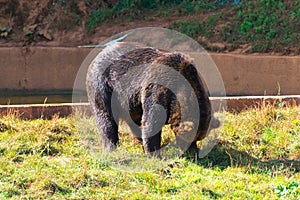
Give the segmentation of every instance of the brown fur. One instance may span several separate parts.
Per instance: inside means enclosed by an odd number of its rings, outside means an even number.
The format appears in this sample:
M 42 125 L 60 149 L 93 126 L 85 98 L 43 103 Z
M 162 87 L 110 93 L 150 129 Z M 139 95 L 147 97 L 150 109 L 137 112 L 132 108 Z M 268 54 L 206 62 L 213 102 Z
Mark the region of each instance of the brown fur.
M 131 128 L 136 141 L 142 141 L 144 146 L 145 152 L 153 152 L 160 149 L 161 135 L 161 131 L 152 136 L 148 133 L 155 128 L 155 110 L 151 110 L 155 104 L 159 104 L 165 109 L 167 118 L 165 123 L 171 124 L 171 127 L 176 134 L 180 133 L 182 129 L 189 130 L 195 129 L 193 121 L 189 123 L 181 122 L 181 110 L 187 108 L 191 102 L 189 102 L 188 95 L 186 102 L 178 102 L 176 95 L 168 88 L 158 84 L 138 85 L 138 81 L 133 79 L 130 84 L 136 86 L 136 90 L 134 91 L 132 96 L 128 96 L 129 100 L 129 110 L 130 116 L 126 116 L 121 102 L 116 102 L 118 109 L 118 115 L 117 119 L 112 116 L 111 97 L 113 91 L 121 95 L 126 88 L 118 88 L 118 83 L 127 72 L 132 68 L 138 66 L 143 68 L 143 64 L 152 64 L 151 67 L 155 70 L 159 70 L 159 65 L 165 65 L 179 72 L 190 84 L 197 98 L 200 115 L 199 127 L 196 131 L 197 135 L 190 138 L 185 142 L 190 142 L 194 148 L 196 141 L 204 138 L 207 134 L 212 116 L 211 106 L 208 95 L 207 87 L 198 73 L 190 58 L 180 53 L 172 53 L 147 47 L 141 47 L 126 43 L 119 43 L 112 47 L 111 51 L 104 52 L 103 55 L 99 55 L 98 62 L 95 62 L 90 66 L 87 77 L 87 89 L 90 102 L 94 111 L 98 128 L 104 144 L 104 148 L 109 151 L 116 147 L 118 140 L 118 122 L 119 118 L 123 118 Z M 98 73 L 106 60 L 109 64 L 103 73 Z M 141 79 L 146 79 L 153 76 L 152 72 L 149 74 L 145 73 Z M 141 127 L 138 129 L 134 129 L 135 124 Z M 115 55 L 114 52 L 121 52 L 121 55 Z M 167 82 L 172 82 L 171 78 Z M 125 53 L 122 52 L 126 49 Z

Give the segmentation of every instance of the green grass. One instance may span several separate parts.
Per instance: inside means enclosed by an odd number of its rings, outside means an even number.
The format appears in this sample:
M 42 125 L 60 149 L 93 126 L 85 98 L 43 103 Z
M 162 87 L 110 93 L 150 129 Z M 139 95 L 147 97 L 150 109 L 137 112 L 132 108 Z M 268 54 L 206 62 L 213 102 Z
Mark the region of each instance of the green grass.
M 118 160 L 117 156 L 123 157 L 124 151 L 143 155 L 141 145 L 134 146 L 126 127 L 122 125 L 121 134 L 121 145 L 111 158 L 107 155 L 101 154 L 92 154 L 82 143 L 82 135 L 78 132 L 83 131 L 87 137 L 94 135 L 96 130 L 91 119 L 85 119 L 84 126 L 72 117 L 68 118 L 59 118 L 55 117 L 51 120 L 37 120 L 25 121 L 11 115 L 0 117 L 0 199 L 160 199 L 300 199 L 300 107 L 281 108 L 267 105 L 259 109 L 253 109 L 239 113 L 226 113 L 226 118 L 217 144 L 214 148 L 206 157 L 194 161 L 184 158 L 178 158 L 167 164 L 163 163 L 150 171 L 130 171 L 115 166 L 126 166 L 126 162 L 131 162 L 130 157 L 126 160 Z M 133 162 L 136 168 L 152 164 L 159 161 L 145 156 Z M 168 141 L 171 134 L 170 130 L 167 126 L 164 130 L 164 142 Z M 97 137 L 89 139 L 97 144 Z M 82 128 L 77 130 L 77 124 Z
M 300 38 L 299 32 L 300 28 L 300 1 L 266 0 L 247 1 L 231 0 L 221 0 L 217 1 L 213 0 L 204 1 L 178 0 L 149 1 L 143 0 L 118 0 L 108 8 L 98 4 L 93 5 L 96 9 L 89 15 L 86 25 L 88 29 L 94 29 L 102 23 L 109 20 L 113 22 L 120 23 L 120 21 L 132 21 L 136 19 L 143 20 L 155 20 L 155 18 L 161 18 L 176 17 L 177 19 L 170 24 L 168 28 L 179 31 L 193 38 L 204 46 L 207 50 L 214 51 L 233 51 L 247 45 L 248 47 L 246 53 L 263 52 L 261 53 L 276 52 L 286 54 L 294 53 L 299 54 L 300 50 L 300 46 L 299 42 Z M 221 42 L 222 46 L 218 46 Z M 185 19 L 180 18 L 185 17 Z
M 260 52 L 264 53 L 273 52 L 278 52 L 284 54 L 294 53 L 299 55 L 300 49 L 299 42 L 300 38 L 299 33 L 300 25 L 299 21 L 300 17 L 300 1 L 266 0 L 258 0 L 256 1 L 242 1 L 234 6 L 227 3 L 227 7 L 224 9 L 214 9 L 212 14 L 208 14 L 208 18 L 204 20 L 200 19 L 193 19 L 192 21 L 181 21 L 173 22 L 169 28 L 180 31 L 192 37 L 197 40 L 209 50 L 216 51 L 230 51 L 234 50 L 242 45 L 247 44 L 251 45 L 251 48 L 246 53 Z M 209 43 L 221 43 L 226 44 L 226 48 L 220 48 Z M 196 10 L 192 13 L 206 13 L 202 10 Z M 198 2 L 191 2 L 189 6 L 196 6 Z M 198 24 L 196 28 L 194 25 L 196 20 L 198 20 Z M 205 38 L 205 40 L 199 40 L 199 36 Z M 189 33 L 197 31 L 194 36 Z
M 217 1 L 211 0 L 204 2 L 200 1 L 180 0 L 125 0 L 120 0 L 113 3 L 109 8 L 105 7 L 101 4 L 93 2 L 92 5 L 97 9 L 90 13 L 86 26 L 86 27 L 90 29 L 94 29 L 102 23 L 107 20 L 124 19 L 131 21 L 135 19 L 150 19 L 153 17 L 159 17 L 164 18 L 168 16 L 176 14 L 181 16 L 193 14 L 195 12 L 202 12 L 213 11 L 217 10 L 226 4 L 234 2 L 230 0 Z

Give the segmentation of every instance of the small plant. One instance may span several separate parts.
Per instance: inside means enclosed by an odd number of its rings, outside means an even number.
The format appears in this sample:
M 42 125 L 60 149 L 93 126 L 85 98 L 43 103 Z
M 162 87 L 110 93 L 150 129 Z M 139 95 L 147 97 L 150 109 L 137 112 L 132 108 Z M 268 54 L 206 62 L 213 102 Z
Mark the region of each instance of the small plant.
M 299 183 L 295 182 L 293 182 L 291 183 L 286 186 L 282 184 L 278 185 L 275 189 L 275 193 L 279 196 L 278 197 L 290 198 L 295 197 L 295 198 L 300 196 L 300 187 Z
M 6 26 L 4 27 L 0 27 L 0 38 L 2 38 L 3 36 L 3 38 L 7 37 L 10 32 L 12 31 L 12 27 L 10 26 Z

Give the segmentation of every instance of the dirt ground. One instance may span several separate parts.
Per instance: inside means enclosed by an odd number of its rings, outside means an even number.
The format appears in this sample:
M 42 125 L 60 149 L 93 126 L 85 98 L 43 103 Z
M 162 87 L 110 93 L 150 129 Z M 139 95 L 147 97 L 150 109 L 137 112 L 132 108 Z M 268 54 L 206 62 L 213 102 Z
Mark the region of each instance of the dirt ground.
M 0 47 L 44 46 L 61 47 L 75 47 L 81 45 L 97 44 L 102 41 L 117 33 L 128 30 L 140 27 L 147 27 L 151 26 L 158 27 L 169 27 L 175 21 L 191 19 L 196 19 L 200 21 L 206 20 L 213 13 L 182 15 L 174 13 L 163 17 L 151 15 L 151 11 L 146 14 L 142 13 L 143 17 L 129 19 L 121 16 L 116 19 L 109 20 L 104 22 L 95 28 L 87 28 L 87 23 L 92 13 L 99 8 L 112 8 L 117 1 L 97 0 L 90 0 L 88 1 L 80 0 L 0 0 Z M 251 44 L 236 45 L 210 41 L 205 38 L 199 36 L 198 40 L 205 48 L 209 46 L 210 51 L 224 52 L 228 52 L 238 54 L 242 54 L 251 49 Z M 280 52 L 271 54 L 276 54 L 281 55 Z M 292 51 L 289 55 L 294 55 Z
M 0 42 L 0 47 L 23 46 L 65 46 L 63 47 L 91 44 L 96 44 L 105 39 L 119 32 L 139 27 L 152 26 L 166 27 L 171 23 L 172 19 L 168 18 L 161 19 L 159 18 L 148 21 L 140 20 L 138 19 L 130 21 L 126 20 L 105 22 L 95 29 L 91 30 L 86 27 L 87 18 L 94 9 L 92 5 L 88 5 L 83 1 L 73 1 L 51 0 L 0 0 L 0 29 L 1 33 Z M 101 1 L 105 6 L 109 7 L 105 1 Z M 65 6 L 61 6 L 63 2 Z
M 199 14 L 191 16 L 178 16 L 174 15 L 163 17 L 151 15 L 151 19 L 130 19 L 126 18 L 107 21 L 94 29 L 90 29 L 85 26 L 90 15 L 96 8 L 95 6 L 100 4 L 104 8 L 111 8 L 115 1 L 99 1 L 93 0 L 87 1 L 69 0 L 71 1 L 59 0 L 0 0 L 0 47 L 29 46 L 55 46 L 72 47 L 81 45 L 96 44 L 117 33 L 128 30 L 141 27 L 169 27 L 173 21 L 184 20 L 191 18 L 196 18 L 200 20 L 204 20 L 208 18 L 209 14 Z M 219 46 L 224 46 L 224 44 L 212 44 Z
M 0 23 L 1 33 L 0 46 L 26 46 L 30 45 L 47 46 L 75 46 L 84 43 L 90 43 L 92 39 L 91 35 L 85 28 L 85 21 L 90 12 L 82 0 L 77 3 L 66 3 L 62 7 L 62 1 L 46 0 L 34 0 L 30 1 L 26 0 L 0 0 Z

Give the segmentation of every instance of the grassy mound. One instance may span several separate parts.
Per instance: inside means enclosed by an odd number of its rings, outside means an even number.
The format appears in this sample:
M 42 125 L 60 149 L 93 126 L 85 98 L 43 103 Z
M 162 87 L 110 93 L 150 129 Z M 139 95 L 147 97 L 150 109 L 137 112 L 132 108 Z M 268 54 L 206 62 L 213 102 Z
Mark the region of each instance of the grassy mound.
M 172 17 L 173 22 L 167 27 L 186 34 L 201 43 L 207 49 L 213 51 L 233 51 L 237 49 L 243 49 L 243 53 L 263 52 L 261 53 L 274 52 L 285 54 L 300 54 L 300 1 L 267 0 L 245 1 L 233 1 L 229 0 L 217 1 L 213 0 L 207 1 L 183 1 L 179 0 L 161 1 L 137 1 L 139 0 L 125 1 L 121 0 L 116 2 L 111 8 L 104 8 L 99 5 L 97 10 L 92 12 L 87 23 L 87 28 L 95 28 L 105 21 L 110 20 L 120 20 L 126 18 L 129 22 L 138 19 L 155 21 L 155 19 Z
M 207 0 L 203 1 L 185 0 L 124 0 L 108 1 L 98 0 L 74 1 L 58 0 L 54 1 L 44 0 L 32 0 L 29 4 L 24 0 L 20 1 L 13 0 L 0 3 L 0 10 L 3 14 L 0 21 L 0 46 L 10 46 L 45 45 L 72 46 L 94 43 L 126 30 L 146 26 L 162 26 L 182 32 L 192 37 L 204 46 L 207 50 L 219 52 L 253 53 L 255 52 L 300 55 L 300 1 L 268 0 L 256 0 L 252 1 L 240 0 Z
M 76 127 L 76 121 L 72 118 L 59 118 L 55 117 L 51 120 L 39 120 L 25 121 L 13 116 L 5 116 L 0 118 L 1 129 L 0 134 L 0 199 L 10 198 L 15 199 L 150 199 L 289 199 L 299 199 L 300 193 L 300 107 L 283 108 L 267 105 L 259 109 L 254 109 L 235 114 L 226 112 L 226 118 L 217 145 L 205 158 L 192 161 L 185 158 L 179 158 L 168 164 L 151 171 L 138 172 L 114 169 L 113 164 L 107 159 L 97 159 L 81 142 L 81 135 Z M 126 128 L 121 129 L 121 152 L 141 152 L 141 146 L 134 146 Z M 87 135 L 91 131 L 97 131 L 88 124 L 84 130 Z M 165 136 L 172 134 L 167 126 L 164 131 Z M 154 162 L 149 158 L 145 157 L 143 162 Z M 163 139 L 166 143 L 168 137 Z

